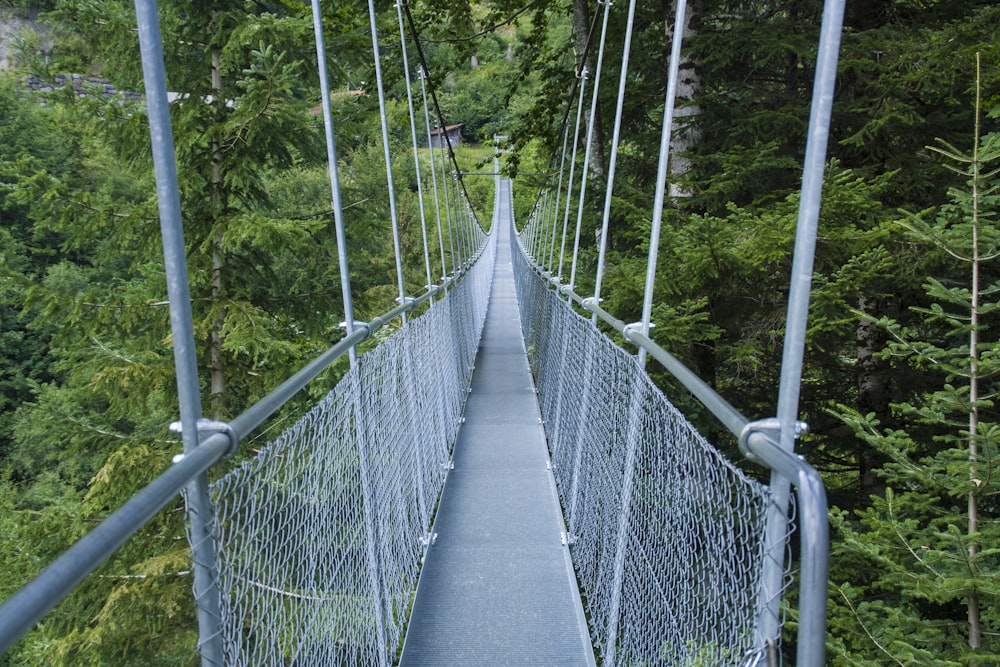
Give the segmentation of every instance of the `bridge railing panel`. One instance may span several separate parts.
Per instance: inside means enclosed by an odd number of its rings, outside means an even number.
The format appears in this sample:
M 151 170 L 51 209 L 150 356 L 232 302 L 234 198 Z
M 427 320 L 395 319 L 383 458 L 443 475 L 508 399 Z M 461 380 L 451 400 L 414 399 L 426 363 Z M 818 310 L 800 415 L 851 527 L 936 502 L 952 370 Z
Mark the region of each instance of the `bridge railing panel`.
M 223 643 L 227 665 L 390 665 L 401 642 L 434 505 L 443 485 L 483 325 L 492 275 L 494 239 L 491 235 L 465 278 L 424 314 L 405 323 L 400 330 L 358 359 L 358 363 L 319 404 L 251 459 L 229 472 L 211 487 L 222 606 Z
M 705 440 L 651 381 L 634 356 L 619 347 L 576 311 L 535 271 L 520 252 L 514 252 L 515 275 L 522 312 L 522 325 L 534 372 L 557 485 L 564 508 L 573 559 L 591 626 L 592 639 L 606 664 L 753 664 L 762 657 L 766 647 L 755 645 L 754 627 L 759 609 L 761 571 L 766 557 L 765 520 L 770 499 L 768 487 L 748 476 Z

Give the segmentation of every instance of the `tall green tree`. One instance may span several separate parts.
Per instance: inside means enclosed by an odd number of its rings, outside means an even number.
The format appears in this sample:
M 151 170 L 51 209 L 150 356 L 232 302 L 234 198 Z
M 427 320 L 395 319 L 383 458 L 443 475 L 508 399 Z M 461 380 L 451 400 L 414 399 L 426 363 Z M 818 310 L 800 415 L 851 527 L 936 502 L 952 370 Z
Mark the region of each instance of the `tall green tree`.
M 1000 518 L 997 514 L 996 460 L 1000 435 L 994 409 L 998 363 L 996 338 L 999 285 L 993 265 L 1000 256 L 1000 236 L 994 223 L 1000 200 L 996 165 L 1000 160 L 1000 135 L 993 133 L 980 139 L 979 99 L 972 150 L 963 152 L 945 141 L 934 148 L 964 180 L 930 221 L 912 214 L 900 221 L 902 229 L 914 241 L 937 249 L 957 270 L 945 277 L 928 279 L 925 286 L 930 305 L 915 309 L 921 318 L 914 327 L 883 317 L 877 324 L 891 336 L 884 354 L 900 372 L 927 376 L 935 385 L 891 406 L 901 423 L 887 429 L 874 414 L 845 409 L 842 416 L 861 439 L 888 459 L 878 472 L 887 488 L 853 518 L 849 512 L 833 515 L 843 542 L 836 547 L 845 567 L 834 568 L 834 648 L 844 664 L 987 665 L 1000 660 L 998 603 L 1000 599 L 1000 581 L 996 568 L 1000 554 Z
M 48 336 L 50 377 L 38 377 L 11 420 L 12 442 L 4 457 L 4 502 L 14 528 L 3 533 L 4 546 L 21 554 L 4 585 L 15 588 L 166 466 L 177 446 L 164 430 L 177 413 L 146 116 L 142 106 L 119 100 L 83 99 L 58 91 L 50 95 L 44 116 L 60 131 L 32 133 L 38 146 L 4 162 L 17 164 L 3 176 L 10 191 L 4 207 L 16 206 L 25 233 L 4 235 L 4 246 L 17 249 L 31 270 L 5 276 L 5 307 L 19 309 L 29 330 Z M 303 45 L 312 43 L 309 15 L 278 3 L 268 12 L 239 3 L 175 3 L 160 3 L 170 88 L 179 94 L 172 107 L 196 327 L 209 403 L 205 412 L 224 418 L 238 412 L 279 382 L 305 358 L 337 336 L 337 287 L 329 216 L 292 216 L 271 200 L 271 186 L 283 172 L 312 164 L 319 151 Z M 194 655 L 194 636 L 183 513 L 177 505 L 154 519 L 7 657 L 12 664 L 188 664 Z M 123 89 L 138 89 L 138 51 L 131 2 L 60 2 L 55 16 L 87 38 L 104 73 Z M 44 137 L 58 136 L 69 159 L 61 163 L 44 159 Z M 294 298 L 296 293 L 325 294 L 326 308 Z M 312 210 L 322 210 L 328 194 Z

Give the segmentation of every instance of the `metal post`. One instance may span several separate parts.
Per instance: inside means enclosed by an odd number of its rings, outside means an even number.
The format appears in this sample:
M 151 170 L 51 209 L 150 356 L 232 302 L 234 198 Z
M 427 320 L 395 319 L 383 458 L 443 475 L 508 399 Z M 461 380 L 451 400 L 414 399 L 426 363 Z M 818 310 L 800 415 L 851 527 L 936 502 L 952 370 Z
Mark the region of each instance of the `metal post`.
M 451 177 L 451 187 L 453 187 L 453 202 L 456 225 L 462 259 L 462 267 L 465 268 L 472 254 L 469 250 L 470 244 L 466 222 L 462 210 L 462 202 L 457 172 L 453 171 Z
M 807 318 L 827 145 L 832 115 L 832 108 L 845 0 L 827 0 L 824 7 L 810 115 L 789 296 L 777 415 L 780 425 L 780 447 L 788 453 L 794 449 L 801 377 L 807 326 Z M 757 630 L 759 642 L 777 642 L 780 616 L 780 592 L 783 574 L 781 563 L 786 538 L 785 527 L 789 489 L 789 480 L 776 471 L 771 475 L 772 506 L 767 525 L 767 538 L 770 551 L 762 588 L 762 605 Z M 816 627 L 825 628 L 825 605 L 815 607 L 821 617 L 804 621 Z M 822 641 L 819 647 L 819 661 L 811 664 L 822 664 Z
M 441 162 L 442 184 L 445 197 L 445 206 L 449 235 L 449 239 L 452 263 L 452 274 L 457 276 L 458 270 L 458 263 L 459 259 L 456 254 L 455 230 L 454 228 L 450 200 L 450 185 L 448 179 L 447 165 L 445 160 L 443 144 L 441 142 L 441 135 L 439 132 L 439 150 Z M 447 131 L 439 124 L 441 133 L 445 133 Z M 433 160 L 433 149 L 431 149 L 432 157 Z
M 136 11 L 150 128 L 167 284 L 184 454 L 195 452 L 200 443 L 198 424 L 202 414 L 186 257 L 173 139 L 168 106 L 166 78 L 156 0 L 135 0 Z M 186 487 L 189 538 L 192 550 L 195 598 L 199 631 L 199 649 L 203 665 L 223 665 L 220 601 L 207 476 L 201 472 Z
M 616 546 L 611 599 L 603 664 L 613 667 L 616 663 L 617 636 L 620 622 L 622 589 L 624 581 L 624 569 L 626 553 L 628 549 L 628 526 L 631 515 L 632 496 L 635 482 L 635 470 L 640 428 L 645 395 L 645 386 L 640 384 L 639 389 L 633 397 L 629 412 L 629 421 L 627 429 L 625 466 L 623 473 L 621 501 L 616 537 Z
M 419 75 L 421 87 L 428 147 L 429 161 L 431 169 L 434 198 L 434 207 L 436 218 L 441 259 L 442 280 L 446 278 L 448 274 L 446 260 L 441 215 L 440 211 L 441 207 L 439 195 L 431 130 L 425 82 L 427 75 L 421 67 Z
M 645 336 L 649 336 L 652 305 L 664 203 L 669 156 L 681 47 L 686 16 L 686 0 L 676 0 L 675 18 L 662 124 L 657 178 L 654 199 L 643 306 L 641 320 L 641 333 Z M 642 368 L 646 368 L 647 350 L 640 346 L 638 356 L 639 362 Z
M 345 228 L 343 216 L 338 164 L 333 126 L 331 101 L 327 70 L 321 10 L 319 0 L 312 0 L 312 8 L 317 57 L 317 64 L 320 81 L 329 177 L 331 188 L 331 205 L 334 217 L 340 280 L 345 316 L 345 325 L 347 336 L 353 336 L 355 323 L 349 272 Z M 353 369 L 357 362 L 356 348 L 352 347 L 349 353 L 350 364 Z
M 594 292 L 594 301 L 599 306 L 606 253 L 607 239 L 609 228 L 611 206 L 618 152 L 618 148 L 627 78 L 636 0 L 630 0 L 628 7 L 626 29 L 623 47 L 619 84 L 617 95 L 616 112 L 613 128 L 613 133 L 602 219 L 601 234 Z M 596 314 L 591 319 L 596 325 Z
M 406 85 L 409 116 L 417 185 L 418 201 L 421 225 L 424 259 L 425 263 L 427 287 L 430 288 L 433 283 L 430 262 L 430 255 L 423 195 L 423 188 L 421 174 L 417 133 L 409 66 L 401 3 L 397 2 L 395 6 L 397 10 L 399 26 L 404 75 Z
M 584 438 L 587 415 L 590 410 L 594 352 L 593 348 L 595 336 L 587 336 L 587 348 L 585 352 L 585 363 L 583 377 L 579 380 L 584 383 L 584 390 L 580 402 L 580 422 L 577 434 L 574 451 L 574 461 L 571 476 L 568 504 L 569 523 L 568 530 L 571 534 L 576 534 L 577 520 L 577 504 L 579 492 L 579 481 L 582 464 L 583 451 L 585 443 Z M 560 382 L 565 382 L 569 379 L 563 378 Z
M 363 503 L 362 511 L 365 530 L 365 541 L 367 568 L 370 588 L 372 596 L 372 609 L 374 614 L 379 667 L 388 667 L 390 663 L 387 652 L 386 609 L 382 575 L 378 550 L 380 539 L 375 518 L 377 514 L 370 467 L 371 461 L 368 452 L 368 439 L 358 367 L 351 371 L 353 390 L 353 405 L 355 412 L 355 425 L 354 430 L 359 460 L 359 473 Z
M 377 30 L 374 0 L 368 0 L 369 15 L 378 95 L 380 110 L 380 117 L 390 210 L 390 214 L 393 238 L 399 300 L 402 305 L 406 297 L 401 253 L 401 249 L 391 156 L 390 141 L 381 64 L 380 51 Z M 404 314 L 403 319 L 405 324 L 406 318 Z
M 569 285 L 570 289 L 574 289 L 579 252 L 579 248 L 583 214 L 584 210 L 587 179 L 596 123 L 595 120 L 598 103 L 599 86 L 610 7 L 610 0 L 605 0 L 604 5 L 605 6 L 600 43 L 598 53 L 598 60 L 596 65 L 592 95 L 590 116 L 588 124 L 587 140 L 583 167 L 581 173 L 581 180 L 574 245 Z
M 570 171 L 567 181 L 567 194 L 563 225 L 559 262 L 559 272 L 558 276 L 561 280 L 564 262 L 568 222 L 570 213 L 575 166 L 581 122 L 586 81 L 588 72 L 585 65 L 580 75 L 581 82 L 579 98 L 577 104 L 577 112 L 574 133 Z M 572 287 L 572 281 L 569 286 Z
M 544 254 L 542 250 L 544 240 L 545 222 L 546 211 L 550 193 L 549 189 L 545 189 L 536 203 L 536 207 L 533 216 L 531 227 L 531 254 L 537 264 L 544 270 Z
M 561 153 L 558 179 L 556 200 L 553 208 L 552 217 L 552 237 L 549 258 L 550 270 L 552 270 L 553 264 L 555 257 L 555 248 L 558 229 L 558 222 L 561 199 L 561 193 L 564 174 L 569 132 L 569 124 L 567 123 L 564 129 L 563 145 Z M 561 263 L 557 270 L 552 271 L 553 275 L 557 276 L 561 275 Z

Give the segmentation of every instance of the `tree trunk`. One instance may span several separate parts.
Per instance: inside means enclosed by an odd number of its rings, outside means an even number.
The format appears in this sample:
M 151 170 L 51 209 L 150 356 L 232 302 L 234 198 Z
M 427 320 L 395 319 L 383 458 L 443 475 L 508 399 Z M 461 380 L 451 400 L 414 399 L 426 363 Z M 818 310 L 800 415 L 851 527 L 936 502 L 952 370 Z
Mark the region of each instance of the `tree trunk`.
M 856 365 L 855 369 L 858 411 L 864 414 L 874 413 L 881 418 L 889 413 L 887 386 L 887 371 L 885 362 L 876 355 L 885 346 L 885 335 L 883 329 L 872 321 L 862 318 L 857 326 L 855 333 L 856 349 Z M 868 498 L 871 494 L 884 494 L 884 486 L 875 472 L 881 464 L 880 458 L 872 448 L 862 444 L 857 456 L 860 489 L 862 498 Z M 873 317 L 879 316 L 881 307 L 877 300 L 862 296 L 857 301 L 858 310 Z
M 703 85 L 696 62 L 682 51 L 679 67 L 674 114 L 673 129 L 668 166 L 668 178 L 669 182 L 668 195 L 679 208 L 679 199 L 690 197 L 693 193 L 676 182 L 678 177 L 682 177 L 691 171 L 693 162 L 689 155 L 697 146 L 700 136 L 695 120 L 701 110 L 696 101 L 703 91 Z M 702 11 L 701 0 L 688 0 L 683 33 L 684 40 L 695 35 Z M 674 8 L 677 4 L 665 3 L 665 24 L 667 53 L 671 47 L 675 17 Z
M 223 189 L 221 140 L 216 134 L 212 139 L 212 211 L 215 218 L 212 222 L 215 227 L 214 238 L 212 242 L 212 274 L 211 301 L 216 307 L 225 296 L 224 271 L 226 267 L 226 260 L 222 244 L 225 228 L 220 222 L 224 214 L 225 200 Z M 213 419 L 223 419 L 226 408 L 227 382 L 223 357 L 225 313 L 221 308 L 217 308 L 211 324 L 210 343 L 210 408 Z M 221 50 L 213 47 L 212 54 L 211 86 L 214 93 L 213 105 L 224 105 L 221 69 Z
M 978 348 L 980 266 L 981 260 L 978 244 L 979 166 L 978 158 L 979 138 L 979 96 L 980 84 L 978 77 L 979 62 L 977 53 L 977 95 L 975 144 L 973 149 L 972 208 L 972 236 L 970 325 L 969 344 L 969 400 L 970 404 L 969 419 L 969 446 L 970 478 L 973 483 L 968 496 L 968 535 L 972 538 L 978 531 L 977 467 L 978 455 L 977 433 L 979 420 L 977 403 L 979 399 L 978 372 L 979 365 Z M 982 648 L 982 634 L 978 593 L 973 589 L 967 600 L 969 635 L 969 648 L 976 653 Z M 970 561 L 974 560 L 979 550 L 977 541 L 970 539 L 969 554 Z M 972 661 L 971 666 L 978 667 L 978 662 Z

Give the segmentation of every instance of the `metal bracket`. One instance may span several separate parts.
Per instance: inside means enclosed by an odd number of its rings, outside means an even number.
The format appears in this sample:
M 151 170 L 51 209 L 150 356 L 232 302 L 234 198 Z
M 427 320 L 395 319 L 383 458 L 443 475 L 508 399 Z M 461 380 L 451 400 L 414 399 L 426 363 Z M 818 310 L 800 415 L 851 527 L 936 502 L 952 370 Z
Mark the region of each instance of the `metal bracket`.
M 453 460 L 450 460 L 442 464 L 442 468 L 446 470 L 454 470 L 454 464 Z
M 564 546 L 569 546 L 574 544 L 578 541 L 578 536 L 574 534 L 566 532 L 561 532 L 561 544 Z
M 401 297 L 397 297 L 394 301 L 402 305 L 409 306 L 411 310 L 415 306 L 416 302 L 416 298 L 407 296 L 403 296 Z
M 197 431 L 201 440 L 201 435 L 206 433 L 210 435 L 216 433 L 224 433 L 229 439 L 229 446 L 224 455 L 225 460 L 233 457 L 238 450 L 239 438 L 232 426 L 226 422 L 202 418 L 197 421 Z M 172 432 L 177 433 L 181 433 L 183 429 L 181 420 L 170 423 L 168 429 Z M 184 453 L 173 456 L 172 462 L 177 463 L 184 458 Z
M 780 442 L 781 422 L 776 416 L 747 423 L 742 430 L 738 441 L 740 449 L 747 459 L 759 464 L 766 465 L 764 461 L 753 452 L 749 442 L 750 438 L 755 434 L 762 434 L 775 443 Z M 794 426 L 796 439 L 808 432 L 809 428 L 805 422 L 796 421 Z
M 594 308 L 599 306 L 600 302 L 604 299 L 597 299 L 594 297 L 587 297 L 581 300 L 581 304 L 588 312 L 595 313 Z
M 641 321 L 634 323 L 627 324 L 623 327 L 622 334 L 626 341 L 633 344 L 638 344 L 632 340 L 631 335 L 633 332 L 640 331 L 641 333 L 642 325 Z M 650 330 L 656 327 L 655 323 L 652 322 L 647 325 Z
M 366 322 L 362 321 L 355 320 L 353 323 L 354 328 L 358 328 L 366 330 L 366 340 L 372 336 L 372 329 L 370 324 Z M 347 325 L 346 321 L 341 321 L 338 326 L 342 329 L 347 329 Z
M 435 545 L 438 534 L 435 532 L 428 532 L 420 537 L 419 541 L 422 546 L 426 548 Z

